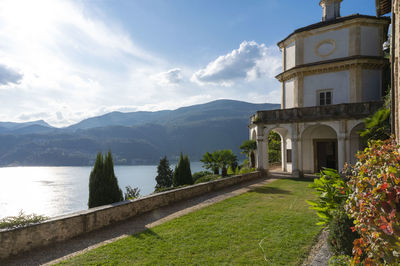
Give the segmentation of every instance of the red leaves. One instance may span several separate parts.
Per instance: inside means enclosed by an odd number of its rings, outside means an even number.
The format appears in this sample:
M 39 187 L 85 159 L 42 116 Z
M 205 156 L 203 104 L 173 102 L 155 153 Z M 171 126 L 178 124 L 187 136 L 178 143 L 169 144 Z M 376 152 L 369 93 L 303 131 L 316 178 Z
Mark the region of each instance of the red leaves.
M 400 238 L 400 162 L 399 146 L 395 145 L 394 140 L 389 140 L 384 142 L 380 141 L 374 142 L 364 151 L 358 154 L 359 162 L 354 167 L 348 184 L 352 191 L 348 199 L 346 209 L 349 214 L 355 221 L 355 225 L 351 230 L 357 230 L 362 237 L 354 242 L 353 255 L 354 255 L 353 262 L 359 261 L 364 257 L 364 261 L 360 262 L 366 265 L 373 265 L 383 259 L 387 262 L 400 262 L 400 258 L 392 254 L 400 254 L 400 246 L 396 244 Z

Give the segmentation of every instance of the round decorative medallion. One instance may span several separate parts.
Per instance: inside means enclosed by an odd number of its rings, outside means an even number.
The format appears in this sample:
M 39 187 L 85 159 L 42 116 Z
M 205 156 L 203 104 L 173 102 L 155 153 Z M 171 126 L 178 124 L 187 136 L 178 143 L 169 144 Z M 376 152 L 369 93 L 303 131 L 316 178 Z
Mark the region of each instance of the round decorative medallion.
M 320 57 L 327 57 L 334 53 L 336 49 L 336 43 L 334 40 L 330 39 L 326 39 L 318 43 L 315 47 L 315 54 L 319 56 Z

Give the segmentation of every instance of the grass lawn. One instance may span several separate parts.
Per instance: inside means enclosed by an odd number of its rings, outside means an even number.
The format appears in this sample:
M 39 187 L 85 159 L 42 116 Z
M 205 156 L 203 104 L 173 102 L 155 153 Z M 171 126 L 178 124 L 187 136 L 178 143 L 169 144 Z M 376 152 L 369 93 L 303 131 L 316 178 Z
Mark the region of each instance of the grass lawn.
M 314 198 L 311 189 L 306 186 L 312 181 L 287 179 L 276 181 L 264 187 L 257 188 L 253 191 L 228 199 L 205 208 L 170 221 L 139 234 L 127 237 L 115 242 L 98 248 L 64 262 L 63 264 L 79 265 L 86 264 L 111 264 L 130 265 L 135 264 L 160 265 L 185 265 L 189 264 L 204 265 L 244 264 L 249 265 L 297 265 L 303 262 L 321 229 L 314 225 L 317 221 L 317 216 L 309 209 L 305 200 Z

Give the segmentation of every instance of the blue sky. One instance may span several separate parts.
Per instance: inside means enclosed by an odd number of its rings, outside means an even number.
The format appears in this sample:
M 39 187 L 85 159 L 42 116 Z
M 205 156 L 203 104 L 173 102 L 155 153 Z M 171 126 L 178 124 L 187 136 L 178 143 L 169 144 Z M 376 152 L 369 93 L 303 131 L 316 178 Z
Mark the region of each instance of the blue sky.
M 29 0 L 1 0 L 0 8 L 0 121 L 16 121 L 21 122 L 42 119 L 55 126 L 65 126 L 89 117 L 112 111 L 162 110 L 206 102 L 218 99 L 233 99 L 259 103 L 280 101 L 280 84 L 273 77 L 281 71 L 281 55 L 276 43 L 298 28 L 321 21 L 322 12 L 317 0 L 96 0 L 85 1 Z M 343 16 L 356 13 L 375 15 L 374 0 L 343 0 L 341 12 Z

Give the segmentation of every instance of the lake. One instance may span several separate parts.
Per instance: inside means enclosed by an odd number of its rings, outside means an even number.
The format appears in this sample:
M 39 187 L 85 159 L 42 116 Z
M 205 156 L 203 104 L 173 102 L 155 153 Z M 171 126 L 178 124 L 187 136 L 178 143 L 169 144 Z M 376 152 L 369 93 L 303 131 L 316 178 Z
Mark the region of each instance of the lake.
M 10 167 L 0 168 L 0 218 L 18 214 L 21 209 L 27 214 L 33 213 L 51 217 L 87 209 L 89 176 L 92 167 Z M 142 166 L 115 166 L 114 170 L 117 177 L 120 188 L 125 192 L 125 187 L 129 185 L 133 188 L 139 187 L 141 196 L 147 195 L 152 193 L 156 184 L 155 178 L 157 174 L 157 165 L 144 165 Z M 204 170 L 201 162 L 192 162 L 191 167 L 192 173 Z M 174 165 L 170 166 L 173 170 Z

